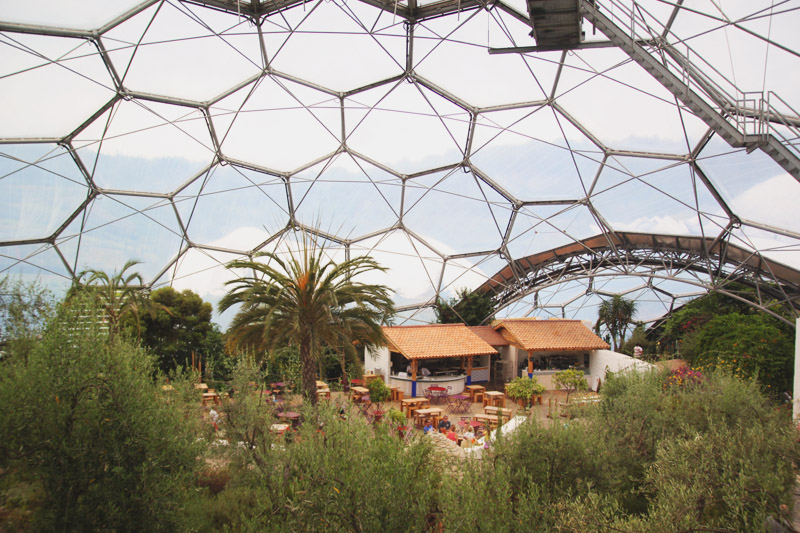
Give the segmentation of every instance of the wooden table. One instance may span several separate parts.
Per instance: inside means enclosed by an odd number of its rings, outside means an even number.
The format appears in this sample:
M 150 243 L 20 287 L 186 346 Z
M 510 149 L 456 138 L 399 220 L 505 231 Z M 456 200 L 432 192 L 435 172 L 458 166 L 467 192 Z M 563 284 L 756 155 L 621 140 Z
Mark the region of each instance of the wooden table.
M 424 421 L 427 418 L 433 418 L 433 427 L 437 429 L 439 420 L 443 415 L 442 409 L 437 407 L 432 408 L 424 408 L 416 409 L 414 413 L 414 417 L 415 425 L 418 420 Z
M 330 399 L 331 395 L 331 393 L 330 389 L 326 388 L 318 388 L 316 392 L 318 399 Z
M 480 385 L 468 385 L 465 387 L 470 396 L 471 402 L 477 402 L 479 395 L 481 401 L 483 400 L 485 391 L 485 387 Z
M 508 420 L 514 412 L 510 409 L 501 407 L 491 406 L 486 406 L 484 409 L 485 414 L 502 415 L 504 419 Z
M 317 380 L 316 381 L 316 385 L 317 389 L 324 388 L 328 388 L 328 384 L 323 381 Z
M 401 391 L 399 386 L 388 386 L 391 391 L 391 401 L 402 401 L 404 396 L 404 395 L 403 391 Z
M 356 401 L 360 400 L 361 397 L 369 395 L 370 391 L 365 387 L 355 386 L 350 388 L 351 396 L 351 400 Z
M 202 393 L 202 405 L 205 406 L 211 403 L 218 405 L 220 404 L 220 399 L 218 393 Z
M 208 389 L 208 385 L 204 383 L 197 383 L 199 384 L 195 384 L 194 387 L 195 389 L 206 390 Z
M 364 382 L 365 385 L 369 384 L 372 381 L 382 377 L 383 376 L 381 376 L 377 374 L 364 374 L 363 378 Z
M 401 400 L 401 406 L 402 410 L 406 413 L 407 418 L 411 418 L 413 411 L 418 408 L 430 407 L 430 403 L 428 399 L 423 397 L 414 397 Z
M 475 421 L 482 422 L 486 423 L 490 429 L 496 428 L 498 424 L 498 416 L 489 414 L 476 414 L 472 416 Z
M 505 407 L 505 393 L 498 391 L 488 391 L 484 393 L 485 395 L 484 407 L 488 405 L 490 406 Z

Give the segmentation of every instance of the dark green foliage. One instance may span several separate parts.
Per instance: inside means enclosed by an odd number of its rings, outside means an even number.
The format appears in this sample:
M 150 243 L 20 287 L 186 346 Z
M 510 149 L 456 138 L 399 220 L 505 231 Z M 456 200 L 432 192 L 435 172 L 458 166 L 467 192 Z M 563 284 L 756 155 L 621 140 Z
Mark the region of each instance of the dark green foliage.
M 457 296 L 448 301 L 438 300 L 434 309 L 438 323 L 463 323 L 469 326 L 476 326 L 489 323 L 493 318 L 495 313 L 494 304 L 488 295 L 472 292 L 465 288 L 457 291 Z
M 670 315 L 663 327 L 662 342 L 677 341 L 698 330 L 714 316 L 735 313 L 746 315 L 752 315 L 757 313 L 756 309 L 745 303 L 716 292 L 709 292 L 705 296 L 692 300 Z
M 690 362 L 692 366 L 708 369 L 718 368 L 729 372 L 732 376 L 748 380 L 757 379 L 771 396 L 779 398 L 782 393 L 791 389 L 794 354 L 794 330 L 787 324 L 742 302 L 718 293 L 711 293 L 688 303 L 670 316 L 662 328 L 661 349 L 675 349 L 678 356 Z
M 367 386 L 370 392 L 370 398 L 372 402 L 379 402 L 377 403 L 388 401 L 391 395 L 391 391 L 382 379 L 373 379 Z
M 791 328 L 769 316 L 763 314 L 745 315 L 736 312 L 711 318 L 695 335 L 692 354 L 686 354 L 692 364 L 704 368 L 719 368 L 729 371 L 734 376 L 747 379 L 757 378 L 762 385 L 776 396 L 783 392 L 792 390 L 794 359 L 794 333 Z
M 634 329 L 630 336 L 622 345 L 620 352 L 632 356 L 634 353 L 634 349 L 637 345 L 641 347 L 643 352 L 643 359 L 652 359 L 656 355 L 658 346 L 655 341 L 650 340 L 643 325 L 637 325 Z
M 173 530 L 181 524 L 183 504 L 190 493 L 198 448 L 178 403 L 165 401 L 160 386 L 152 382 L 153 365 L 151 357 L 118 337 L 111 338 L 86 316 L 95 316 L 84 298 L 78 296 L 60 308 L 58 315 L 25 360 L 12 357 L 0 374 L 0 395 L 4 416 L 0 429 L 0 469 L 15 471 L 20 481 L 41 488 L 33 522 L 38 529 L 50 531 L 73 530 Z
M 156 354 L 159 368 L 165 373 L 173 372 L 178 366 L 190 367 L 193 353 L 203 357 L 204 364 L 210 361 L 221 376 L 214 376 L 223 379 L 229 378 L 230 369 L 224 359 L 222 335 L 211 321 L 213 308 L 211 304 L 203 301 L 201 297 L 189 289 L 179 292 L 170 287 L 163 287 L 152 292 L 149 297 L 153 305 L 149 306 L 149 312 L 140 314 L 140 335 L 142 343 Z

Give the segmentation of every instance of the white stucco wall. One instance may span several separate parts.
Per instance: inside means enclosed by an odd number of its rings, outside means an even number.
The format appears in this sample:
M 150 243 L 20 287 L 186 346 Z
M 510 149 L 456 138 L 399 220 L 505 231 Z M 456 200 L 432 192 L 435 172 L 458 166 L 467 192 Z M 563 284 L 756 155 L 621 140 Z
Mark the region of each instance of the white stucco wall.
M 380 347 L 368 352 L 365 355 L 364 369 L 366 373 L 375 373 L 383 375 L 385 379 L 388 379 L 390 368 L 390 355 L 388 347 Z
M 639 371 L 644 371 L 652 369 L 654 365 L 648 362 L 644 361 L 622 354 L 608 350 L 594 350 L 590 352 L 589 363 L 589 373 L 587 380 L 591 389 L 596 391 L 598 380 L 605 379 L 606 371 L 619 372 L 624 370 Z

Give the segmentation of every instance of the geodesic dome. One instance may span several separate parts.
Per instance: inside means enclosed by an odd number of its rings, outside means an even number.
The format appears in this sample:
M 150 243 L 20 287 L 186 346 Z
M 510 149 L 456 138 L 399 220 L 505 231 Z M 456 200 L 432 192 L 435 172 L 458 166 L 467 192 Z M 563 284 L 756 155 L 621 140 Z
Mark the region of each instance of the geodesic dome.
M 302 230 L 312 230 L 334 257 L 370 254 L 391 270 L 377 280 L 393 288 L 402 321 L 430 321 L 432 303 L 464 287 L 493 295 L 500 315 L 549 315 L 594 319 L 599 298 L 614 293 L 638 300 L 639 320 L 651 320 L 709 289 L 728 291 L 766 310 L 796 312 L 800 282 L 800 229 L 794 212 L 800 196 L 798 2 L 696 2 L 553 0 L 475 0 L 151 1 L 3 3 L 0 20 L 0 272 L 39 278 L 54 287 L 65 287 L 84 268 L 115 270 L 132 258 L 150 285 L 192 289 L 214 303 L 224 292 L 228 260 L 259 251 L 281 251 Z M 743 296 L 736 292 L 742 284 L 758 289 Z

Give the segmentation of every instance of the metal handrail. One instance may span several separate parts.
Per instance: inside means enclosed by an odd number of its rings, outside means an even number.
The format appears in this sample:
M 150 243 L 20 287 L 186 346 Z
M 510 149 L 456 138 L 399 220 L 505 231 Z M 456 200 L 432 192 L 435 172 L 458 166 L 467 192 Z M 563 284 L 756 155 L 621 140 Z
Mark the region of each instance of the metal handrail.
M 632 4 L 618 0 L 594 0 L 594 4 L 619 26 L 628 30 L 630 38 L 637 42 L 654 43 L 644 48 L 652 54 L 657 54 L 663 65 L 686 84 L 686 88 L 704 96 L 714 108 L 743 134 L 764 137 L 771 134 L 790 150 L 800 155 L 800 114 L 783 99 L 773 91 L 742 91 L 738 86 L 691 48 L 689 44 L 674 33 L 637 3 L 633 9 Z

